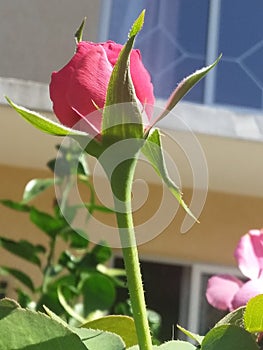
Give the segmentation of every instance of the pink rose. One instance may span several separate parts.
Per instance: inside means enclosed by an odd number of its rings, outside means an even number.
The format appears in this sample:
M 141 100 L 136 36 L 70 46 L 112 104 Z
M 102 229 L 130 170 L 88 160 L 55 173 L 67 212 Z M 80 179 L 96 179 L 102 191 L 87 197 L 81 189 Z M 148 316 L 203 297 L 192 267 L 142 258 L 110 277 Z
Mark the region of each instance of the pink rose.
M 241 237 L 234 254 L 240 270 L 248 280 L 244 282 L 233 276 L 227 275 L 221 275 L 213 276 L 209 279 L 206 292 L 206 296 L 209 303 L 216 308 L 224 310 L 233 310 L 241 306 L 245 306 L 249 300 L 259 294 L 263 294 L 263 230 L 250 230 L 247 234 Z
M 90 114 L 96 110 L 96 107 L 103 108 L 105 104 L 106 93 L 113 68 L 117 61 L 122 45 L 109 41 L 102 43 L 96 43 L 83 41 L 78 44 L 76 52 L 68 64 L 59 71 L 52 73 L 50 88 L 50 96 L 53 103 L 53 108 L 56 115 L 62 124 L 71 128 L 77 123 L 82 121 L 80 129 L 94 135 L 100 134 L 101 128 L 101 113 Z M 141 103 L 142 107 L 145 105 L 146 123 L 150 121 L 154 99 L 153 88 L 150 77 L 141 60 L 141 56 L 139 50 L 134 49 L 131 53 L 130 58 L 130 71 L 137 99 Z

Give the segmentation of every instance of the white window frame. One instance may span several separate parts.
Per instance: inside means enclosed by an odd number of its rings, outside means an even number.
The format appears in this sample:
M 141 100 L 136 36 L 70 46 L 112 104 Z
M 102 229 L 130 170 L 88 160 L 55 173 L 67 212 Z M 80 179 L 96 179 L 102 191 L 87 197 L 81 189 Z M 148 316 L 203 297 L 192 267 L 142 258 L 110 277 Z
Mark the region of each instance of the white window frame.
M 202 286 L 202 276 L 205 274 L 213 275 L 222 274 L 226 274 L 233 275 L 239 277 L 243 277 L 238 269 L 238 268 L 227 266 L 207 264 L 201 264 L 197 263 L 192 265 L 190 284 L 190 292 L 189 301 L 188 318 L 187 329 L 194 333 L 199 333 L 199 327 L 200 321 L 199 316 Z

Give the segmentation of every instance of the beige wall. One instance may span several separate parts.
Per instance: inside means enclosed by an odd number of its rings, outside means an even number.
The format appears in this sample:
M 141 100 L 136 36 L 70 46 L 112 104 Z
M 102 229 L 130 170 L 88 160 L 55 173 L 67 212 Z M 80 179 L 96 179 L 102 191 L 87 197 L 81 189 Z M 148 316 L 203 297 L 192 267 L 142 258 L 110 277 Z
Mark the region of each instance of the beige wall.
M 233 251 L 240 236 L 247 232 L 251 228 L 261 228 L 262 224 L 263 195 L 262 186 L 262 162 L 260 162 L 263 147 L 261 143 L 208 136 L 198 135 L 200 143 L 206 156 L 208 169 L 210 176 L 208 195 L 200 220 L 200 224 L 195 224 L 187 234 L 180 234 L 180 229 L 185 213 L 180 209 L 173 221 L 154 239 L 140 246 L 141 256 L 159 260 L 189 263 L 196 262 L 201 262 L 226 265 L 234 265 Z M 27 123 L 8 107 L 0 106 L 1 123 L 0 136 L 1 143 L 0 164 L 0 198 L 20 200 L 26 183 L 34 177 L 44 177 L 52 175 L 46 170 L 45 163 L 56 155 L 54 145 L 62 140 L 45 134 L 37 130 Z M 36 228 L 32 225 L 26 214 L 17 213 L 0 205 L 0 235 L 15 239 L 28 238 L 34 242 L 46 242 L 46 237 Z M 135 213 L 135 218 L 136 225 L 148 220 L 155 214 L 161 201 L 162 187 L 160 182 L 153 172 L 146 169 L 140 163 L 138 174 L 138 178 L 146 178 L 149 188 L 148 199 L 143 207 Z M 174 161 L 180 170 L 186 202 L 189 203 L 192 194 L 190 177 L 184 166 L 185 162 L 182 156 L 169 146 L 169 142 L 164 142 L 165 148 L 169 154 L 174 156 Z M 38 269 L 18 259 L 0 249 L 1 264 L 10 264 L 14 266 L 22 267 L 28 272 L 32 270 L 32 274 L 40 284 Z M 54 193 L 50 190 L 35 203 L 43 210 L 50 210 Z M 109 197 L 109 192 L 102 190 L 107 187 L 105 181 L 99 177 L 96 181 L 97 188 Z M 176 210 L 176 201 L 170 196 L 165 204 L 164 211 L 172 209 Z M 99 219 L 109 225 L 113 225 L 115 221 L 113 217 L 107 216 Z M 146 226 L 147 234 L 157 227 Z M 91 225 L 88 230 L 96 233 L 95 228 Z M 249 177 L 242 171 L 249 168 Z M 166 220 L 163 214 L 159 221 Z
M 87 23 L 85 31 L 85 40 L 96 41 L 98 31 L 100 0 L 79 0 L 75 1 L 67 0 L 2 0 L 0 3 L 0 40 L 1 54 L 0 77 L 11 77 L 42 82 L 49 82 L 50 72 L 58 69 L 71 58 L 75 45 L 74 38 L 74 34 L 76 30 L 85 16 L 87 17 Z
M 189 263 L 200 262 L 228 265 L 234 264 L 233 251 L 239 237 L 251 228 L 260 228 L 262 224 L 262 199 L 260 198 L 219 193 L 210 191 L 204 209 L 200 218 L 200 223 L 195 225 L 187 234 L 180 234 L 179 229 L 185 214 L 181 209 L 174 219 L 159 236 L 140 246 L 141 256 L 148 257 L 159 260 Z M 46 238 L 29 220 L 27 214 L 15 212 L 1 205 L 0 210 L 0 235 L 15 239 L 24 238 L 29 239 L 33 242 L 46 244 Z M 16 167 L 0 166 L 1 198 L 20 200 L 26 182 L 35 177 L 45 177 L 51 174 L 42 170 L 26 169 Z M 161 194 L 160 187 L 156 185 L 151 185 L 149 191 L 149 201 L 135 216 L 135 224 L 141 223 L 154 214 L 159 202 Z M 15 258 L 10 254 L 3 253 L 1 248 L 1 264 L 10 264 L 15 267 L 23 267 L 27 272 L 31 271 L 38 281 L 38 270 L 25 262 Z M 53 191 L 49 190 L 33 204 L 44 210 L 50 211 L 53 195 Z M 104 218 L 100 217 L 101 222 L 111 225 L 115 222 L 114 218 L 108 215 Z M 185 190 L 186 202 L 191 191 Z M 174 207 L 176 203 L 174 199 Z
M 157 238 L 142 246 L 141 250 L 144 254 L 181 259 L 188 261 L 199 261 L 224 264 L 233 263 L 233 250 L 238 238 L 250 228 L 261 228 L 262 224 L 263 194 L 262 167 L 261 157 L 263 150 L 263 143 L 200 135 L 197 135 L 206 158 L 209 175 L 208 192 L 208 197 L 200 218 L 200 224 L 196 224 L 186 235 L 179 234 L 183 216 L 183 212 L 179 210 L 178 216 Z M 0 198 L 8 198 L 20 200 L 25 182 L 36 176 L 47 176 L 45 163 L 56 156 L 55 146 L 61 139 L 44 134 L 34 128 L 7 106 L 0 106 L 1 119 L 0 140 L 1 151 L 0 156 L 1 171 L 0 176 Z M 158 178 L 149 166 L 144 167 L 142 162 L 137 173 L 139 178 L 146 179 L 151 189 L 147 203 L 136 215 L 136 220 L 143 221 L 142 217 L 150 218 L 156 210 L 160 201 L 161 184 Z M 23 214 L 16 215 L 11 211 L 1 207 L 1 214 L 0 228 L 3 234 L 27 234 L 35 231 L 28 222 L 24 227 L 25 219 Z M 191 187 L 191 170 L 185 166 L 185 158 L 164 138 L 164 147 L 179 169 L 186 200 L 189 204 L 192 192 Z M 46 207 L 50 206 L 50 199 L 47 195 L 42 198 L 41 205 Z M 176 205 L 176 201 L 170 198 L 165 203 L 167 210 Z M 102 189 L 105 182 L 100 180 L 103 184 L 96 187 Z M 34 239 L 41 237 L 33 233 Z

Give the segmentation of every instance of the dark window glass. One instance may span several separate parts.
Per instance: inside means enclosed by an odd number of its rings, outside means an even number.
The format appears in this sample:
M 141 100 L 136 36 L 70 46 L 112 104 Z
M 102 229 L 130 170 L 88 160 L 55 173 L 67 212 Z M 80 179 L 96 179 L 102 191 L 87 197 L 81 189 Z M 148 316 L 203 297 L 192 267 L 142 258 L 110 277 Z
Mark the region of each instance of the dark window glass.
M 151 309 L 159 313 L 162 319 L 161 329 L 157 338 L 162 341 L 171 340 L 173 335 L 176 337 L 177 333 L 176 328 L 179 318 L 182 283 L 182 276 L 184 267 L 177 265 L 171 265 L 153 262 L 148 262 L 142 261 L 141 264 L 145 294 L 147 304 L 147 308 Z M 119 302 L 128 299 L 128 294 L 126 290 L 120 290 L 118 297 Z M 115 259 L 115 267 L 123 267 L 122 259 Z
M 199 315 L 199 321 L 198 330 L 199 334 L 203 335 L 207 333 L 211 328 L 213 328 L 216 323 L 227 314 L 227 311 L 218 310 L 212 306 L 207 302 L 206 295 L 207 284 L 208 280 L 212 275 L 208 274 L 202 274 L 201 281 L 200 301 L 199 302 L 199 310 L 197 311 Z

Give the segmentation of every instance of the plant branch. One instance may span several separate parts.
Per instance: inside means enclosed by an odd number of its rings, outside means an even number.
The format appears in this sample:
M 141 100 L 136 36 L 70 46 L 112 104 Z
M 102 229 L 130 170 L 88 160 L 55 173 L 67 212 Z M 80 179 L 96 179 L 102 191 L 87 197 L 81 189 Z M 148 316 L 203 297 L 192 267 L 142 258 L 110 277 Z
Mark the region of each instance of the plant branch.
M 42 288 L 42 293 L 46 293 L 47 289 L 48 282 L 50 274 L 51 266 L 52 268 L 52 263 L 54 256 L 56 240 L 56 236 L 55 236 L 51 238 L 49 246 L 49 253 L 47 258 L 47 262 L 45 267 L 43 271 L 43 279 Z

